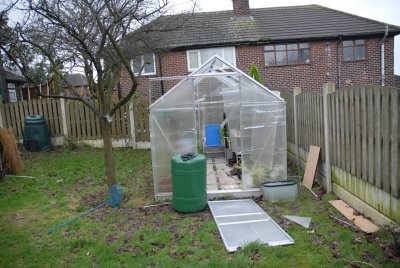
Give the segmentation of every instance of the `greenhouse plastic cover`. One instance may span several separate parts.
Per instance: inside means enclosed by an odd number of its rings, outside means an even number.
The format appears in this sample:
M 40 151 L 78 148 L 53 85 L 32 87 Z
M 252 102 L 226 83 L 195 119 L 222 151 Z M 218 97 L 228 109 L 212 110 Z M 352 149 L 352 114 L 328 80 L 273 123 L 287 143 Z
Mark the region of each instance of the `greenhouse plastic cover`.
M 196 71 L 186 77 L 150 106 L 150 131 L 155 194 L 171 192 L 171 170 L 170 159 L 174 154 L 197 153 L 204 145 L 204 126 L 210 124 L 220 124 L 222 128 L 227 126 L 229 143 L 232 150 L 241 155 L 242 163 L 242 189 L 259 188 L 264 181 L 279 181 L 286 180 L 286 128 L 285 105 L 284 100 L 262 85 L 235 67 L 230 65 L 217 56 L 208 61 Z
M 294 243 L 294 240 L 263 210 L 251 199 L 247 199 L 243 200 L 211 201 L 207 202 L 209 206 L 225 246 L 229 252 L 233 252 L 251 242 L 257 242 L 264 243 L 270 246 L 286 245 Z

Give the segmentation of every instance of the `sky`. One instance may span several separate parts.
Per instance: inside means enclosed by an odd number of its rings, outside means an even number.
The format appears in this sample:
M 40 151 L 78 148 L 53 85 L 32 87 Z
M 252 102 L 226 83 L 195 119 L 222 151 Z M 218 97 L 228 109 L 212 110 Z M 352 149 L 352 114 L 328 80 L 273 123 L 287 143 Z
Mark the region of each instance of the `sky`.
M 310 0 L 281 0 L 277 1 L 267 0 L 249 0 L 250 8 L 274 7 L 279 6 L 290 6 L 299 5 L 318 4 L 327 7 L 379 21 L 400 26 L 400 0 Z M 200 11 L 207 11 L 232 10 L 232 0 L 197 0 L 197 4 L 199 7 Z M 395 39 L 395 74 L 400 75 L 400 34 Z M 184 8 L 184 4 L 185 0 L 172 0 L 177 8 Z

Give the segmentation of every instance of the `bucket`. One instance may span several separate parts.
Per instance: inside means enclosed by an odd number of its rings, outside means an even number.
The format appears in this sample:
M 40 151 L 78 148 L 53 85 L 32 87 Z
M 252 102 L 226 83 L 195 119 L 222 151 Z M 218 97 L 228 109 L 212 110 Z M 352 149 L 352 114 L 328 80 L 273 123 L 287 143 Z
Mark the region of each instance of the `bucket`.
M 262 188 L 264 200 L 271 201 L 271 202 L 282 201 L 293 201 L 296 199 L 298 192 L 297 182 L 293 180 L 288 180 L 286 181 L 267 182 L 262 184 Z

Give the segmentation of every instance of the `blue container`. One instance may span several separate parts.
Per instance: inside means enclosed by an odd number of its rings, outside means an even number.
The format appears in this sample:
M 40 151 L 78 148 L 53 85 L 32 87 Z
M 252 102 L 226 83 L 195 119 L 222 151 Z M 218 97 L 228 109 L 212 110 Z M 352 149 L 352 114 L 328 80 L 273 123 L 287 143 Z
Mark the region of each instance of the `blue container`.
M 205 128 L 206 146 L 208 147 L 212 147 L 221 146 L 220 131 L 220 124 L 208 124 L 204 126 Z

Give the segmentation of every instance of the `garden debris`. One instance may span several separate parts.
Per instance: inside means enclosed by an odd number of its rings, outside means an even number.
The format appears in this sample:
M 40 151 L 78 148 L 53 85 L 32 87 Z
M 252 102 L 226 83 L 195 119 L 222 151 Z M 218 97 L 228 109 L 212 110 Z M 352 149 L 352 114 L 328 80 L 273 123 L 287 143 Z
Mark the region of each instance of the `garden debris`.
M 356 228 L 356 226 L 345 221 L 331 215 L 329 217 L 336 220 L 337 221 L 352 227 L 355 228 Z
M 361 215 L 354 215 L 354 209 L 352 208 L 342 200 L 334 200 L 332 201 L 328 201 L 348 219 L 361 229 L 363 231 L 366 233 L 373 233 L 379 230 L 379 227 Z
M 26 176 L 12 175 L 5 175 L 5 177 L 9 177 L 22 178 L 34 179 L 36 177 L 30 176 Z
M 315 173 L 318 161 L 320 151 L 320 147 L 314 146 L 311 145 L 310 148 L 307 160 L 307 162 L 304 174 L 303 185 L 307 187 L 307 188 L 311 190 L 315 175 Z
M 3 151 L 2 160 L 2 164 L 3 168 L 8 172 L 6 173 L 17 174 L 23 171 L 23 165 L 20 157 L 20 153 L 17 147 L 17 142 L 11 128 L 0 128 L 0 146 Z
M 310 228 L 309 227 L 311 221 L 311 217 L 303 217 L 297 216 L 285 215 L 281 215 L 284 217 L 306 228 Z
M 143 207 L 144 210 L 155 207 L 159 207 L 166 206 L 171 204 L 171 202 L 167 202 L 163 203 L 155 204 L 144 206 Z

